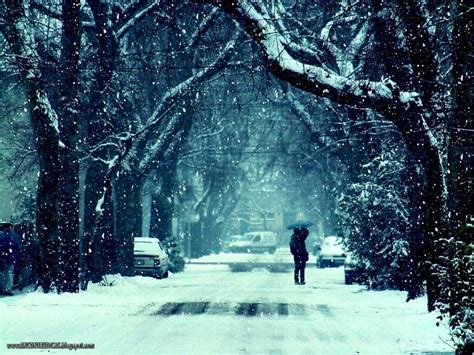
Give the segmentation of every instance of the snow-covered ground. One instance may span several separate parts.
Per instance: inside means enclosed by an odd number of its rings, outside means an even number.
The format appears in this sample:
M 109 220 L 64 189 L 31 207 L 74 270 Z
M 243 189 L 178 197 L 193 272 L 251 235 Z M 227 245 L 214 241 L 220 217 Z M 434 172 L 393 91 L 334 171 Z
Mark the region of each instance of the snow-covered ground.
M 95 343 L 95 350 L 77 350 L 86 353 L 116 354 L 198 354 L 232 353 L 323 354 L 399 354 L 453 351 L 443 342 L 448 339 L 446 327 L 435 327 L 435 314 L 427 314 L 424 298 L 406 304 L 404 293 L 392 291 L 373 292 L 356 285 L 348 286 L 343 284 L 343 268 L 317 269 L 310 265 L 307 270 L 307 285 L 294 286 L 291 272 L 272 273 L 264 269 L 255 269 L 251 272 L 233 274 L 226 265 L 188 265 L 185 272 L 172 275 L 164 280 L 142 277 L 127 278 L 111 276 L 117 283 L 112 287 L 91 285 L 86 293 L 60 295 L 35 292 L 0 299 L 0 353 L 8 352 L 5 344 L 27 342 Z M 67 350 L 41 350 L 45 352 L 63 352 Z M 29 354 L 41 351 L 28 350 Z

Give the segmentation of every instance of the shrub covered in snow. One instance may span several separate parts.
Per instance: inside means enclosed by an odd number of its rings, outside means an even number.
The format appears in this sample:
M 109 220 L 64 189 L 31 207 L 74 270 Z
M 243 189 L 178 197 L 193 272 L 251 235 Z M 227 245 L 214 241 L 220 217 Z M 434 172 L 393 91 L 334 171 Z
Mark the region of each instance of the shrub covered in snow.
M 183 253 L 181 245 L 174 236 L 170 236 L 164 240 L 164 245 L 170 261 L 169 271 L 173 273 L 180 272 L 184 270 L 185 263 L 184 260 Z
M 338 213 L 340 218 L 347 247 L 355 256 L 356 266 L 361 273 L 361 281 L 369 287 L 379 289 L 391 288 L 404 289 L 409 251 L 409 244 L 407 240 L 408 218 L 406 189 L 402 188 L 400 171 L 403 171 L 403 163 L 395 159 L 394 155 L 385 152 L 364 166 L 365 174 L 360 178 L 360 182 L 352 184 L 340 197 L 338 203 Z
M 440 241 L 440 246 L 444 251 L 444 255 L 438 264 L 433 266 L 441 282 L 441 296 L 437 306 L 441 314 L 438 319 L 442 320 L 447 317 L 449 322 L 451 338 L 453 342 L 458 349 L 465 349 L 465 354 L 471 354 L 474 350 L 474 298 L 473 294 L 474 256 L 474 224 L 466 224 L 460 229 L 457 237 L 443 240 Z

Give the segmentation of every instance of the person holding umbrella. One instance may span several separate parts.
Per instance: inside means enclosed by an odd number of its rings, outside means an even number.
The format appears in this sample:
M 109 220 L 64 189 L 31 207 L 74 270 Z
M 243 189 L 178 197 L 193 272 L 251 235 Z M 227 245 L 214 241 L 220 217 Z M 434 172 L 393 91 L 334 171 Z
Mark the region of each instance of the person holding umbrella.
M 290 242 L 290 251 L 294 257 L 295 268 L 294 273 L 294 277 L 295 285 L 305 285 L 305 269 L 306 263 L 309 258 L 309 254 L 306 248 L 305 241 L 309 234 L 309 230 L 305 227 L 308 227 L 313 224 L 303 223 L 298 224 L 293 224 L 288 226 L 294 227 Z

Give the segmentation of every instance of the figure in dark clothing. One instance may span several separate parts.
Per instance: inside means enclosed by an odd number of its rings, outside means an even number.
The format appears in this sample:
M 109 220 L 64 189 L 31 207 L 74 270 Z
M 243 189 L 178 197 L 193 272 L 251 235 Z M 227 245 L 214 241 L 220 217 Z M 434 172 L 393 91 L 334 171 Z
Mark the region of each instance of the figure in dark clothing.
M 13 277 L 14 267 L 19 257 L 20 249 L 20 241 L 18 237 L 14 232 L 11 224 L 5 224 L 0 225 L 0 296 L 9 296 L 13 295 L 11 291 L 13 283 Z
M 294 280 L 296 285 L 305 285 L 305 269 L 306 263 L 309 259 L 309 255 L 306 248 L 305 241 L 309 234 L 308 228 L 298 228 L 294 230 L 293 234 L 291 237 L 290 246 L 290 250 L 294 258 L 295 267 L 294 276 Z

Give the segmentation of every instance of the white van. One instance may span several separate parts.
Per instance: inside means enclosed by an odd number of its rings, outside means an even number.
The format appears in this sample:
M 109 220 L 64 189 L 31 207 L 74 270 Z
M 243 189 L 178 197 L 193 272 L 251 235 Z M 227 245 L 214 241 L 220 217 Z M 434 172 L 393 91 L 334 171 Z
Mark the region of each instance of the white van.
M 272 254 L 275 253 L 277 246 L 277 239 L 275 233 L 266 231 L 259 231 L 255 232 L 249 232 L 244 234 L 239 240 L 231 242 L 229 245 L 229 250 L 234 253 L 244 252 L 247 253 L 262 253 L 266 251 Z
M 169 258 L 161 242 L 157 238 L 135 237 L 134 240 L 134 266 L 135 274 L 148 275 L 160 278 L 168 278 Z

